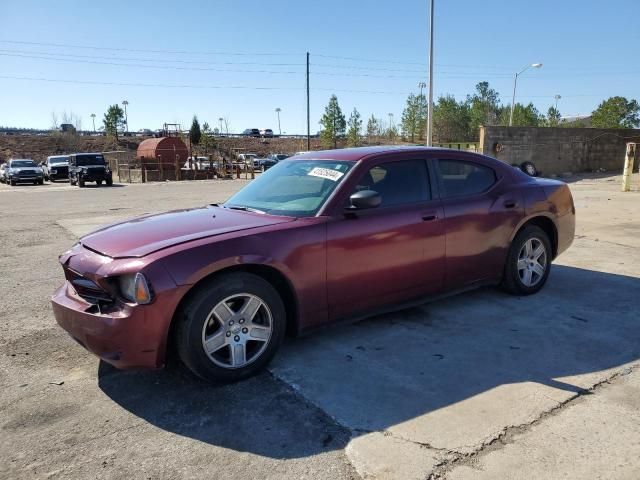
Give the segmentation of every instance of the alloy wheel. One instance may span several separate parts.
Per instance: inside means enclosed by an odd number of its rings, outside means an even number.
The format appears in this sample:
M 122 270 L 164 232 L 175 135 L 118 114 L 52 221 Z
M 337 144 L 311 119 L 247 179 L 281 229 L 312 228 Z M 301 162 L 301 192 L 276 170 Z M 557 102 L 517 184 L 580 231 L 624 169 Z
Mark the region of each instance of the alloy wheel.
M 547 253 L 544 244 L 540 239 L 534 237 L 528 239 L 522 246 L 518 256 L 517 265 L 518 273 L 521 283 L 527 287 L 532 287 L 538 284 L 544 277 L 548 264 Z
M 220 302 L 213 308 L 204 324 L 202 334 L 202 346 L 206 354 L 213 363 L 223 368 L 234 369 L 246 366 L 258 359 L 266 348 L 273 333 L 273 317 L 267 304 L 261 299 L 255 295 L 247 293 L 239 293 L 228 297 Z

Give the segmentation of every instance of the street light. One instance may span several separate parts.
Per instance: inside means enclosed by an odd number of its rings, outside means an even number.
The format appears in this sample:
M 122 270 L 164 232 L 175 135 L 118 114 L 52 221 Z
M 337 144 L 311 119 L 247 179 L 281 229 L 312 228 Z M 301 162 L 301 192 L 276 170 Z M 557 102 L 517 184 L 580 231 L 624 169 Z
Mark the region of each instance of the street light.
M 130 103 L 126 100 L 123 100 L 122 103 L 123 107 L 124 105 L 125 121 L 126 129 L 126 133 L 128 133 L 128 120 L 127 109 L 127 105 Z
M 94 133 L 96 131 L 95 124 L 95 119 L 96 115 L 97 114 L 93 113 L 89 116 L 92 118 L 93 128 Z
M 561 95 L 557 94 L 555 96 L 554 94 L 555 104 L 555 108 L 557 112 L 558 106 L 558 100 L 562 98 Z
M 223 117 L 219 117 L 219 119 L 218 119 L 220 123 L 220 134 L 224 133 L 223 132 Z
M 278 124 L 279 134 L 281 137 L 282 133 L 281 131 L 280 116 L 281 108 L 277 107 L 275 110 L 275 111 L 277 114 L 278 120 Z
M 515 105 L 515 98 L 517 82 L 518 76 L 520 75 L 530 68 L 541 68 L 543 63 L 534 63 L 529 65 L 528 65 L 519 72 L 515 74 L 511 109 L 510 113 L 509 126 L 512 126 L 513 121 L 513 117 Z

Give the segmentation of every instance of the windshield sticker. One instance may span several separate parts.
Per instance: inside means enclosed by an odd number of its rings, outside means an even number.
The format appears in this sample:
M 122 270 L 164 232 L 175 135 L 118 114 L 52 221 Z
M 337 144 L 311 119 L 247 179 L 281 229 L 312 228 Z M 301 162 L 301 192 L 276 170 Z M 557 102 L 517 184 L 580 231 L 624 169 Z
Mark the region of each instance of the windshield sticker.
M 334 181 L 334 182 L 340 179 L 340 178 L 345 174 L 336 170 L 318 167 L 314 167 L 307 175 L 328 179 Z

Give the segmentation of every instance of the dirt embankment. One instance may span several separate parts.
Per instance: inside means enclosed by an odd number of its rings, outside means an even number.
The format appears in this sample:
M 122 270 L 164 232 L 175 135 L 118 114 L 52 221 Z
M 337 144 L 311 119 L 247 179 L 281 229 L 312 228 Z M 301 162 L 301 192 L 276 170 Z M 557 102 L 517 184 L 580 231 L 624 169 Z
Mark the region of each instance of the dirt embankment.
M 48 156 L 79 152 L 100 152 L 116 150 L 136 150 L 138 145 L 144 138 L 128 137 L 116 143 L 115 139 L 102 136 L 82 136 L 66 134 L 48 135 L 50 136 L 30 135 L 0 135 L 0 163 L 12 158 L 30 158 L 38 162 L 45 160 Z
M 30 158 L 38 162 L 45 160 L 48 156 L 79 152 L 101 152 L 119 150 L 137 151 L 138 144 L 146 138 L 138 137 L 130 137 L 122 138 L 117 142 L 112 138 L 101 136 L 83 136 L 63 134 L 55 135 L 0 135 L 0 163 L 12 158 Z M 215 137 L 215 144 L 222 152 L 253 153 L 263 156 L 272 153 L 283 153 L 292 154 L 299 151 L 307 150 L 306 138 L 272 138 L 268 139 L 237 137 Z M 311 150 L 321 150 L 322 146 L 319 138 L 311 138 Z M 204 154 L 203 146 L 196 148 L 195 154 Z M 342 147 L 343 142 L 339 142 L 338 147 Z

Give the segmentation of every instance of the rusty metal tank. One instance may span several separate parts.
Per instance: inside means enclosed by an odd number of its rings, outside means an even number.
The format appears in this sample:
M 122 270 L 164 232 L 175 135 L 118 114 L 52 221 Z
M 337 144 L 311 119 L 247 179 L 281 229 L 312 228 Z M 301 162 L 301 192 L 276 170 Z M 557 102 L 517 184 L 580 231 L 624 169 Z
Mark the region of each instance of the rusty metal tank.
M 175 137 L 163 137 L 157 138 L 147 139 L 139 144 L 136 155 L 137 160 L 149 167 L 152 168 L 162 162 L 166 168 L 170 165 L 174 165 L 177 158 L 179 168 L 183 166 L 187 160 L 188 156 L 188 149 L 184 142 L 179 138 Z

